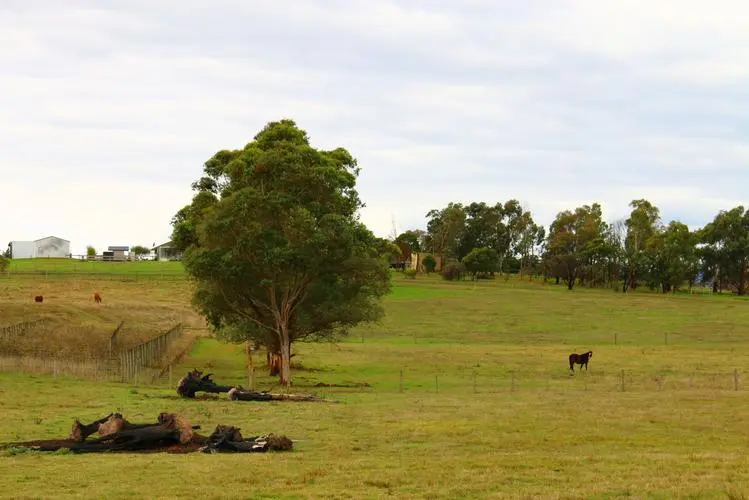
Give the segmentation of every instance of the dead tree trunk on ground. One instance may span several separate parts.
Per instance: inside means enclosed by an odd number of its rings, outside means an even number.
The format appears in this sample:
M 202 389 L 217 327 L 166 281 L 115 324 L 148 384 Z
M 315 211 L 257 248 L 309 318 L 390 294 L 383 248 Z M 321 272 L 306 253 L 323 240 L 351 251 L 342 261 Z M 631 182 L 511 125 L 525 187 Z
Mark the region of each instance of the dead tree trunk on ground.
M 203 376 L 201 371 L 195 370 L 186 374 L 179 382 L 177 389 L 178 395 L 189 398 L 194 398 L 197 392 L 220 393 L 228 392 L 233 386 L 225 386 L 219 385 L 210 379 L 211 373 Z
M 285 436 L 277 436 L 273 434 L 248 438 L 243 438 L 238 427 L 218 425 L 215 430 L 207 440 L 207 444 L 199 450 L 208 453 L 214 453 L 223 451 L 246 452 L 287 451 L 292 450 L 293 442 Z

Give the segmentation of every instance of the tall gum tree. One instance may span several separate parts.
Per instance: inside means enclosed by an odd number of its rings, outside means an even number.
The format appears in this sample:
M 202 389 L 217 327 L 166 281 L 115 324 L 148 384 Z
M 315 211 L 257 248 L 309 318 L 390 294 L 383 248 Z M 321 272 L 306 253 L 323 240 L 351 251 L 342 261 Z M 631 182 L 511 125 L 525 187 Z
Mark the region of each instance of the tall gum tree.
M 627 230 L 625 241 L 624 254 L 626 259 L 627 275 L 625 290 L 636 288 L 638 280 L 645 264 L 647 257 L 647 241 L 661 230 L 660 210 L 646 199 L 638 199 L 632 201 L 629 206 L 633 208 L 626 222 Z
M 746 295 L 747 289 L 747 276 L 749 272 L 749 212 L 742 204 L 730 210 L 722 210 L 715 216 L 714 220 L 706 225 L 701 231 L 702 241 L 708 245 L 706 255 L 713 264 L 729 280 L 734 284 L 738 295 Z
M 280 360 L 279 382 L 286 387 L 290 382 L 291 345 L 296 341 L 328 339 L 344 335 L 355 325 L 379 319 L 383 313 L 380 298 L 390 291 L 390 275 L 377 238 L 359 221 L 358 210 L 363 207 L 355 187 L 359 169 L 355 159 L 343 147 L 330 151 L 317 150 L 310 145 L 307 134 L 291 119 L 268 123 L 243 149 L 220 151 L 204 164 L 204 176 L 192 185 L 196 193 L 191 204 L 180 210 L 173 219 L 173 242 L 184 251 L 184 267 L 197 283 L 192 302 L 224 339 L 235 342 L 254 341 Z
M 585 263 L 588 259 L 593 246 L 605 231 L 606 225 L 602 218 L 602 210 L 600 204 L 594 203 L 576 208 L 574 212 L 569 210 L 559 212 L 550 227 L 547 239 L 547 258 L 556 271 L 564 274 L 569 291 L 573 289 L 575 281 L 580 274 Z

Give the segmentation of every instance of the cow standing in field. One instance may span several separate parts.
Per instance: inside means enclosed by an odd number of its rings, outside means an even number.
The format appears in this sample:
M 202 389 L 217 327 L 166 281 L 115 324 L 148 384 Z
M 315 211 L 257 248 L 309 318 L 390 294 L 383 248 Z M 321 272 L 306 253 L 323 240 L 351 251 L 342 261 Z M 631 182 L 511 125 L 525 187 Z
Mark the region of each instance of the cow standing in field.
M 98 304 L 102 302 L 102 299 L 99 292 L 97 291 L 95 292 L 94 293 L 94 302 Z
M 582 354 L 573 353 L 569 355 L 569 364 L 571 373 L 574 372 L 574 365 L 577 364 L 581 366 L 580 370 L 582 370 L 582 366 L 585 366 L 586 372 L 588 369 L 588 363 L 592 355 L 592 350 Z

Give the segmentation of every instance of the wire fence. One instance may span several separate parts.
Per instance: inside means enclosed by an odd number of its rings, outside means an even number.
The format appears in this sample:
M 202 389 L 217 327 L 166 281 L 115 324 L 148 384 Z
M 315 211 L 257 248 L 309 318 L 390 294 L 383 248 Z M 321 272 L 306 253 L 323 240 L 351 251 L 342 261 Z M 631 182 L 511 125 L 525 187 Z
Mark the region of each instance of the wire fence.
M 22 322 L 12 325 L 0 327 L 0 338 L 7 340 L 23 335 L 32 329 L 44 326 L 44 319 L 34 320 L 35 321 Z
M 552 391 L 644 392 L 701 390 L 710 391 L 741 391 L 749 389 L 749 383 L 745 382 L 745 374 L 737 368 L 729 371 L 710 372 L 698 370 L 667 373 L 634 369 L 622 369 L 614 371 L 594 371 L 552 375 L 533 373 L 511 372 L 499 374 L 485 374 L 476 370 L 466 374 L 429 373 L 414 368 L 387 374 L 376 380 L 363 383 L 333 384 L 305 382 L 300 387 L 345 389 L 361 392 L 419 394 L 460 393 L 485 394 L 518 393 Z
M 164 359 L 173 343 L 184 335 L 183 323 L 178 323 L 168 330 L 149 340 L 126 349 L 127 339 L 121 338 L 124 331 L 125 321 L 120 321 L 116 328 L 99 341 L 106 343 L 98 350 L 90 350 L 84 353 L 61 353 L 51 350 L 45 346 L 45 331 L 35 338 L 23 337 L 32 329 L 44 325 L 44 320 L 36 320 L 3 327 L 0 327 L 0 340 L 11 341 L 13 343 L 0 344 L 0 372 L 22 372 L 52 375 L 56 377 L 63 375 L 99 380 L 121 381 L 125 382 L 137 380 L 140 373 L 147 369 L 163 370 L 166 365 Z M 182 355 L 193 344 L 190 342 L 177 354 Z M 27 348 L 17 349 L 19 342 Z
M 163 358 L 171 344 L 183 335 L 184 331 L 182 323 L 178 323 L 167 331 L 152 339 L 120 353 L 120 373 L 121 381 L 125 382 L 136 379 L 139 373 L 148 367 L 154 366 Z

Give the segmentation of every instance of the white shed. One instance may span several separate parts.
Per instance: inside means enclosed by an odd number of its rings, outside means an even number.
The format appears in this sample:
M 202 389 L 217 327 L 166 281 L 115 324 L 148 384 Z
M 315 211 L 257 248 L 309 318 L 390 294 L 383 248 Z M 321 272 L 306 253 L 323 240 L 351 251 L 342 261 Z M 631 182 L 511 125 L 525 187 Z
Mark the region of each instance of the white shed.
M 42 257 L 63 258 L 70 256 L 70 241 L 53 236 L 51 236 L 32 241 L 10 241 L 11 256 L 13 259 L 34 258 Z

